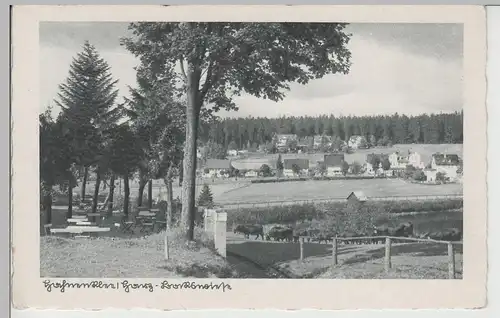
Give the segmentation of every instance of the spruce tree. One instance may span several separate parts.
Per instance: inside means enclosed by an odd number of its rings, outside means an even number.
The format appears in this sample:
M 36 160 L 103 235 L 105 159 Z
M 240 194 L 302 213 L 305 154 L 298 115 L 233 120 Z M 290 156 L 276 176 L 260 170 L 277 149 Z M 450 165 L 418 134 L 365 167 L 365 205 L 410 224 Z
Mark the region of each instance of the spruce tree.
M 213 206 L 213 196 L 209 187 L 208 184 L 204 184 L 203 188 L 198 199 L 198 205 L 210 208 L 214 207 Z
M 278 176 L 279 178 L 282 174 L 284 169 L 284 167 L 283 163 L 282 158 L 280 153 L 277 160 L 276 167 L 278 172 Z
M 59 119 L 65 126 L 65 135 L 71 141 L 73 152 L 73 162 L 83 169 L 83 178 L 81 188 L 81 197 L 84 201 L 86 181 L 89 167 L 93 166 L 97 167 L 96 189 L 94 196 L 93 213 L 97 207 L 97 197 L 100 181 L 102 177 L 106 150 L 110 132 L 122 115 L 119 107 L 114 107 L 118 91 L 115 87 L 118 81 L 113 80 L 108 63 L 101 58 L 95 47 L 86 41 L 83 46 L 83 50 L 74 58 L 70 66 L 69 74 L 65 82 L 59 86 L 58 100 L 54 102 L 62 109 Z M 72 191 L 71 187 L 68 191 Z

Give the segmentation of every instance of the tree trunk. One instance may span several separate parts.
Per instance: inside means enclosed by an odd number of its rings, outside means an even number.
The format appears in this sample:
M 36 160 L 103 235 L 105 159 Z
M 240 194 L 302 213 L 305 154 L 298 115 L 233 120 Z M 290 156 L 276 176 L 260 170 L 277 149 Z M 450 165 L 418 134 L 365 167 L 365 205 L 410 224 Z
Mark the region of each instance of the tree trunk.
M 127 174 L 123 179 L 124 181 L 124 197 L 123 208 L 123 212 L 126 217 L 128 217 L 129 213 L 129 201 L 130 195 L 129 178 Z
M 153 203 L 152 184 L 153 180 L 151 178 L 148 183 L 148 209 L 152 209 Z
M 73 184 L 70 179 L 69 181 L 68 179 L 68 208 L 66 216 L 67 219 L 73 218 L 72 217 L 73 197 Z
M 183 186 L 182 185 L 183 179 L 183 164 L 182 162 L 179 168 L 179 181 L 178 179 L 179 187 Z
M 96 173 L 95 189 L 94 191 L 92 209 L 92 213 L 97 213 L 98 199 L 99 191 L 100 187 L 101 177 L 99 169 L 97 166 Z
M 52 195 L 49 191 L 49 194 L 48 194 L 43 197 L 44 215 L 44 224 L 51 224 L 52 220 Z
M 146 181 L 142 176 L 139 179 L 139 186 L 137 202 L 138 207 L 141 207 L 143 203 L 143 196 L 145 187 L 147 183 L 147 179 Z
M 88 173 L 88 167 L 84 167 L 83 178 L 81 186 L 81 194 L 80 192 L 81 202 L 83 203 L 85 199 L 86 183 L 87 183 Z
M 107 217 L 110 218 L 112 217 L 113 211 L 114 189 L 115 191 L 115 176 L 116 175 L 112 174 L 110 180 L 109 192 L 108 199 L 109 197 L 107 212 Z
M 194 75 L 190 74 L 188 82 L 188 98 L 186 110 L 186 133 L 183 163 L 182 201 L 182 212 L 180 225 L 186 236 L 187 240 L 193 240 L 194 236 L 195 206 L 196 165 L 197 143 L 197 137 L 200 107 L 201 103 L 199 99 L 198 90 L 199 78 L 197 81 Z
M 173 202 L 173 182 L 172 178 L 173 174 L 173 164 L 170 164 L 167 174 L 164 179 L 164 182 L 166 186 L 166 196 L 167 208 L 165 217 L 166 219 L 166 230 L 171 229 L 174 211 Z

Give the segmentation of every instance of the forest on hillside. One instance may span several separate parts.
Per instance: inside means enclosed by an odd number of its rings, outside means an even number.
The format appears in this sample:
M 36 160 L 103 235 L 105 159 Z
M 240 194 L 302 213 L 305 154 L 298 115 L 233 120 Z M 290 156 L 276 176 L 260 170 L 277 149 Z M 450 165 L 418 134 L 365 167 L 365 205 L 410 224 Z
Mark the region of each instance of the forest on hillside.
M 328 116 L 311 117 L 307 116 L 298 117 L 265 118 L 257 117 L 235 118 L 217 118 L 200 127 L 200 137 L 202 142 L 214 142 L 226 148 L 231 144 L 241 149 L 259 146 L 271 142 L 275 133 L 282 134 L 296 134 L 300 138 L 317 135 L 335 136 L 346 142 L 352 135 L 363 135 L 368 140 L 378 142 L 383 140 L 395 144 L 409 144 L 413 143 L 426 144 L 459 144 L 463 142 L 463 111 L 458 112 L 435 114 L 424 114 L 416 116 L 410 116 L 395 114 L 388 116 L 346 116 L 336 117 L 332 115 Z

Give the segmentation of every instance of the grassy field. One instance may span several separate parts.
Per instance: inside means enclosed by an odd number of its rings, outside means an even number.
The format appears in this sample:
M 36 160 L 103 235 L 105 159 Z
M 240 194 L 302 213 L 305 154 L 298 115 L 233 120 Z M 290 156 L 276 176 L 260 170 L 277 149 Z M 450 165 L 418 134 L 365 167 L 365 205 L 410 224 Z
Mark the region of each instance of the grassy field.
M 353 191 L 362 191 L 369 197 L 406 196 L 444 195 L 453 194 L 462 194 L 462 184 L 449 184 L 436 186 L 411 183 L 396 179 L 374 179 L 372 180 L 342 180 L 320 181 L 304 181 L 276 183 L 252 184 L 248 186 L 228 192 L 223 192 L 221 196 L 214 193 L 214 201 L 219 203 L 248 202 L 257 202 L 274 201 L 323 199 L 332 198 L 345 198 Z
M 175 231 L 169 234 L 169 241 L 170 260 L 164 260 L 164 233 L 154 234 L 145 238 L 123 239 L 117 239 L 108 237 L 92 239 L 66 239 L 53 236 L 40 237 L 40 268 L 42 277 L 72 277 L 87 278 L 91 277 L 124 278 L 148 277 L 161 278 L 187 277 L 210 278 L 221 277 L 219 278 L 237 277 L 238 273 L 221 257 L 216 255 L 208 246 L 211 241 L 198 232 L 196 243 L 189 246 L 187 246 Z
M 369 149 L 360 149 L 351 154 L 345 154 L 345 160 L 349 163 L 356 161 L 362 164 L 366 161 L 366 154 L 377 153 L 389 154 L 398 151 L 403 153 L 409 151 L 418 152 L 421 156 L 422 160 L 427 164 L 431 159 L 432 154 L 439 152 L 443 153 L 445 152 L 451 154 L 457 154 L 462 158 L 463 150 L 463 144 L 400 144 L 390 147 L 377 147 Z M 276 160 L 279 154 L 269 154 L 251 153 L 248 159 L 243 159 L 240 161 L 247 162 L 251 161 L 264 163 L 267 161 L 272 160 Z M 323 160 L 324 153 L 318 153 L 314 154 L 282 154 L 282 159 L 291 158 L 303 158 L 308 159 L 314 164 L 318 161 Z

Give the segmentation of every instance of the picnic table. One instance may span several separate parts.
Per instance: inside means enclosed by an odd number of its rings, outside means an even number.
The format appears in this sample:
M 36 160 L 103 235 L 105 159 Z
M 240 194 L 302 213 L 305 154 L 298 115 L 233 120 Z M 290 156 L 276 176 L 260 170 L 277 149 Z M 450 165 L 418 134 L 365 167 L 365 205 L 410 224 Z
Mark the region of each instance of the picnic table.
M 140 227 L 140 232 L 144 232 L 149 230 L 153 231 L 155 223 L 156 213 L 151 212 L 142 210 L 144 211 L 139 211 L 139 212 L 135 219 L 136 220 L 136 224 L 135 225 Z
M 85 233 L 91 235 L 96 235 L 99 233 L 105 232 L 109 232 L 110 228 L 99 227 L 95 226 L 69 226 L 65 228 L 60 228 L 50 229 L 50 232 L 56 234 L 69 234 L 70 236 L 74 236 L 80 234 L 80 235 Z

